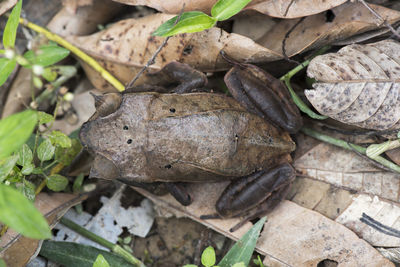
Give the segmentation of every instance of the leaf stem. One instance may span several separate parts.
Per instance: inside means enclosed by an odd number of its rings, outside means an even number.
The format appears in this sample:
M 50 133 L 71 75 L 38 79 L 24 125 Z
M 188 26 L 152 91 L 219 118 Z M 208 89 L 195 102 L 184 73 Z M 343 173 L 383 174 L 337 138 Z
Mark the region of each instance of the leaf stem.
M 88 55 L 80 49 L 69 42 L 60 36 L 47 30 L 40 26 L 30 22 L 25 19 L 21 18 L 19 20 L 21 24 L 37 32 L 45 35 L 48 39 L 53 41 L 64 47 L 69 50 L 73 53 L 79 58 L 89 65 L 94 69 L 107 81 L 119 91 L 125 91 L 125 86 L 110 73 L 106 70 L 94 59 Z
M 367 148 L 354 144 L 346 142 L 346 141 L 329 136 L 323 134 L 319 132 L 307 127 L 303 127 L 301 130 L 304 134 L 308 135 L 317 139 L 324 142 L 352 151 L 354 150 L 358 152 L 363 155 L 366 155 Z M 397 173 L 400 173 L 400 166 L 399 166 L 392 162 L 386 159 L 381 156 L 375 156 L 374 158 L 370 158 L 373 160 L 384 166 Z
M 147 267 L 142 262 L 120 246 L 109 241 L 89 231 L 83 227 L 68 219 L 64 217 L 60 219 L 60 222 L 67 227 L 73 230 L 83 236 L 109 249 L 129 262 L 133 264 L 138 267 Z
M 290 81 L 292 77 L 307 66 L 308 66 L 312 58 L 325 52 L 331 47 L 328 46 L 324 46 L 318 51 L 310 58 L 300 64 L 280 78 L 280 80 L 284 82 L 288 89 L 294 102 L 298 107 L 301 111 L 305 113 L 312 118 L 322 120 L 328 118 L 328 116 L 326 116 L 320 115 L 311 110 L 301 99 L 292 88 Z

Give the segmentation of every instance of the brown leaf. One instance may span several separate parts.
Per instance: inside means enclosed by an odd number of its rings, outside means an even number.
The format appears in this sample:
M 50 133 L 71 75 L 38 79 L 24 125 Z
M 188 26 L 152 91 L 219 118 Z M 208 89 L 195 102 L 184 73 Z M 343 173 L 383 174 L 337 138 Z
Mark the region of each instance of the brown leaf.
M 172 14 L 179 14 L 182 9 L 184 3 L 185 5 L 184 11 L 191 11 L 195 10 L 202 11 L 206 13 L 210 14 L 211 8 L 218 0 L 195 0 L 197 1 L 187 0 L 180 1 L 172 0 L 116 0 L 112 0 L 114 1 L 130 5 L 144 5 L 158 10 L 165 13 Z
M 266 256 L 265 262 L 270 266 L 316 266 L 321 261 L 327 258 L 338 262 L 340 266 L 357 266 L 365 264 L 371 264 L 375 266 L 394 266 L 368 244 L 345 227 L 315 212 L 301 207 L 289 201 L 283 201 L 273 212 L 268 215 L 268 220 L 264 227 L 256 247 L 258 252 Z M 189 189 L 194 201 L 190 206 L 183 207 L 170 196 L 156 196 L 140 189 L 136 189 L 161 207 L 182 212 L 187 216 L 215 230 L 232 239 L 237 240 L 252 226 L 248 223 L 243 227 L 232 233 L 227 230 L 237 223 L 240 219 L 210 220 L 200 220 L 198 216 L 215 212 L 214 206 L 215 202 L 227 183 L 207 183 L 190 185 Z
M 92 5 L 93 0 L 62 0 L 62 2 L 63 6 L 67 8 L 71 13 L 75 13 L 78 7 L 86 6 L 91 5 Z
M 294 18 L 312 15 L 332 8 L 346 2 L 346 0 L 305 0 L 301 1 L 291 0 L 253 0 L 245 9 L 255 10 L 272 17 L 285 18 Z M 184 11 L 189 11 L 198 10 L 210 14 L 212 6 L 218 1 L 214 0 L 209 0 L 191 1 L 187 0 L 183 1 L 169 0 L 164 1 L 156 0 L 113 0 L 122 3 L 132 5 L 145 5 L 156 9 L 162 12 L 172 14 L 178 14 L 181 10 L 184 2 L 185 3 L 185 7 Z
M 17 0 L 3 0 L 5 1 L 1 1 L 0 6 L 0 15 L 1 15 L 6 12 L 14 6 L 17 2 Z
M 400 76 L 400 58 L 398 54 L 400 50 L 400 43 L 390 40 L 385 40 L 376 43 L 365 45 L 350 45 L 343 48 L 336 53 L 332 53 L 317 57 L 312 60 L 308 69 L 308 75 L 324 83 L 317 83 L 313 85 L 316 90 L 305 90 L 305 94 L 314 107 L 321 113 L 344 123 L 375 130 L 400 129 L 400 84 L 398 80 Z
M 322 13 L 304 18 L 294 29 L 286 40 L 286 44 L 285 48 L 287 56 L 292 56 L 314 48 L 320 47 L 331 42 L 345 39 L 353 35 L 378 28 L 381 22 L 375 17 L 360 3 L 353 3 L 349 2 L 332 9 L 327 13 Z M 283 20 L 279 23 L 269 32 L 256 42 L 282 55 L 282 43 L 287 33 L 295 24 L 299 22 L 299 19 L 293 19 L 291 20 Z M 400 12 L 375 5 L 369 5 L 391 24 L 400 20 Z
M 6 262 L 7 266 L 20 267 L 24 266 L 32 259 L 36 256 L 41 246 L 41 241 L 39 240 L 32 239 L 22 236 L 10 229 L 8 229 L 4 236 L 1 237 L 0 244 L 0 257 Z M 36 208 L 44 215 L 51 228 L 57 223 L 59 219 L 69 208 L 85 199 L 86 195 L 76 195 L 60 193 L 52 193 L 51 195 L 46 193 L 41 193 L 36 197 L 35 204 Z
M 117 14 L 123 7 L 123 5 L 105 0 L 90 0 L 94 2 L 88 5 L 79 6 L 76 10 L 72 11 L 65 5 L 50 21 L 47 26 L 48 29 L 57 34 L 62 36 L 77 35 L 85 35 L 90 34 L 96 31 L 99 24 L 103 24 L 107 22 Z
M 250 5 L 245 9 L 252 9 L 272 17 L 284 18 L 286 19 L 302 17 L 316 14 L 335 7 L 340 5 L 347 0 L 305 0 L 301 1 L 293 0 L 259 0 L 257 1 L 252 1 Z
M 120 21 L 104 31 L 85 37 L 70 37 L 70 41 L 98 60 L 103 66 L 124 83 L 129 82 L 140 69 L 144 66 L 160 45 L 164 38 L 151 36 L 152 32 L 161 24 L 172 17 L 172 15 L 160 14 L 155 14 L 138 19 L 131 19 Z M 227 55 L 237 61 L 254 63 L 271 61 L 281 58 L 278 54 L 267 49 L 257 44 L 249 38 L 236 34 L 230 34 L 218 28 L 212 28 L 202 32 L 190 34 L 180 34 L 169 39 L 168 43 L 157 57 L 154 65 L 149 68 L 153 72 L 159 70 L 168 63 L 174 60 L 186 63 L 199 70 L 209 72 L 225 70 L 231 66 L 218 54 L 223 49 Z M 108 84 L 88 67 L 83 66 L 94 86 L 99 89 L 111 89 Z M 145 83 L 152 84 L 152 78 L 142 74 L 136 85 Z
M 321 143 L 314 147 L 302 156 L 296 159 L 294 165 L 296 169 L 301 175 L 325 182 L 349 190 L 353 190 L 357 192 L 375 195 L 396 202 L 400 202 L 400 181 L 397 174 L 382 171 L 373 166 L 367 161 L 358 156 L 354 155 L 354 153 L 325 143 Z

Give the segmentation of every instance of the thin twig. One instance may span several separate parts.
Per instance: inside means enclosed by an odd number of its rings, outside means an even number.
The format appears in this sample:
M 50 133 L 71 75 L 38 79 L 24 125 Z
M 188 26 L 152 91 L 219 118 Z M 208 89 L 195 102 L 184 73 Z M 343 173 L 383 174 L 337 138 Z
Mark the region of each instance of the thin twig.
M 134 84 L 139 78 L 147 68 L 155 63 L 155 59 L 163 48 L 164 48 L 168 41 L 171 36 L 167 36 L 162 43 L 157 49 L 153 55 L 148 61 L 146 64 L 136 75 L 128 84 L 125 88 L 128 90 L 132 88 Z M 185 3 L 184 2 L 181 10 L 178 16 L 173 25 L 174 26 L 178 23 L 184 11 L 185 5 Z
M 360 221 L 377 230 L 380 232 L 385 233 L 385 234 L 397 237 L 400 237 L 400 231 L 391 227 L 385 225 L 377 221 L 371 217 L 364 213 L 363 213 L 361 219 L 360 217 Z
M 386 20 L 382 18 L 382 16 L 378 13 L 371 7 L 370 7 L 368 3 L 367 3 L 363 0 L 357 0 L 360 2 L 376 17 L 381 20 L 386 27 L 399 39 L 400 39 L 400 35 Z

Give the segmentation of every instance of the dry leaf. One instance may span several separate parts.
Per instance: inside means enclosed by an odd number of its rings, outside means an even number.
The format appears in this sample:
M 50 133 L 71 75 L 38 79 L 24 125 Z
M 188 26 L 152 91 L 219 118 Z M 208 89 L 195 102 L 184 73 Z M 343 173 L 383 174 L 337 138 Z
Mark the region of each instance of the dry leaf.
M 365 45 L 350 45 L 343 48 L 336 53 L 331 53 L 314 58 L 308 69 L 308 76 L 313 77 L 322 83 L 313 84 L 314 90 L 305 90 L 305 94 L 314 107 L 321 113 L 344 123 L 358 126 L 364 128 L 379 130 L 400 129 L 400 59 L 399 55 L 400 49 L 400 43 L 392 40 L 385 40 L 376 43 Z
M 273 212 L 268 215 L 268 220 L 265 225 L 256 247 L 258 252 L 266 256 L 265 263 L 269 266 L 316 266 L 321 261 L 327 258 L 338 262 L 340 266 L 357 266 L 370 264 L 372 266 L 394 266 L 366 242 L 359 238 L 350 230 L 318 213 L 301 207 L 289 201 L 283 201 Z M 252 226 L 249 222 L 243 227 L 232 233 L 228 231 L 240 219 L 212 220 L 200 220 L 198 216 L 215 212 L 214 206 L 215 202 L 227 183 L 208 183 L 204 184 L 191 184 L 188 191 L 192 194 L 194 202 L 185 208 L 169 195 L 161 197 L 153 195 L 141 189 L 137 190 L 165 209 L 171 209 L 181 211 L 187 216 L 215 230 L 232 239 L 237 240 Z
M 284 18 L 286 19 L 302 17 L 316 14 L 335 7 L 340 5 L 347 0 L 300 0 L 302 1 L 294 0 L 258 0 L 252 1 L 250 5 L 245 9 L 252 9 L 272 17 Z
M 6 12 L 10 9 L 16 4 L 18 0 L 3 0 L 5 1 L 1 1 L 0 6 L 0 15 L 1 15 Z
M 75 13 L 78 7 L 86 6 L 91 5 L 92 5 L 93 0 L 62 0 L 62 3 L 64 7 L 68 9 L 71 13 Z
M 18 267 L 24 266 L 32 259 L 36 256 L 40 249 L 42 241 L 32 239 L 22 236 L 10 229 L 8 229 L 4 236 L 1 237 L 0 244 L 0 257 L 6 262 L 7 266 Z M 36 208 L 44 215 L 51 228 L 57 223 L 59 219 L 69 208 L 85 199 L 87 197 L 83 195 L 78 196 L 70 194 L 58 193 L 46 194 L 48 193 L 41 193 L 36 197 L 35 204 Z
M 350 229 L 373 246 L 386 247 L 400 247 L 400 238 L 383 233 L 360 221 L 363 213 L 364 213 L 387 226 L 391 227 L 395 229 L 400 229 L 400 223 L 399 219 L 400 215 L 400 207 L 388 201 L 381 200 L 377 197 L 372 198 L 372 197 L 365 195 L 360 195 L 353 200 L 353 203 L 335 220 L 344 225 Z
M 294 164 L 297 171 L 304 176 L 323 181 L 334 185 L 340 187 L 359 192 L 375 195 L 396 202 L 400 202 L 400 181 L 398 175 L 393 173 L 382 171 L 373 166 L 365 160 L 360 157 L 355 155 L 354 152 L 348 151 L 329 144 L 321 143 L 308 151 L 306 154 L 295 160 Z
M 152 32 L 161 24 L 172 17 L 172 15 L 160 14 L 155 14 L 138 19 L 128 19 L 116 23 L 106 30 L 86 37 L 70 37 L 70 41 L 98 60 L 103 66 L 124 83 L 129 82 L 139 70 L 144 66 L 165 38 L 151 36 Z M 180 34 L 169 39 L 168 43 L 157 57 L 154 65 L 150 66 L 150 71 L 160 70 L 164 65 L 174 60 L 189 64 L 193 67 L 202 71 L 210 72 L 229 69 L 230 65 L 218 54 L 223 49 L 228 56 L 238 61 L 256 63 L 276 60 L 280 58 L 279 55 L 257 44 L 249 38 L 236 34 L 230 34 L 218 28 L 212 28 L 202 32 L 190 34 Z M 89 78 L 97 89 L 110 88 L 94 71 L 84 66 Z M 144 83 L 152 84 L 151 77 L 142 74 L 136 85 Z
M 245 9 L 255 10 L 272 17 L 285 18 L 294 18 L 312 15 L 332 8 L 346 2 L 346 0 L 304 0 L 300 1 L 292 0 L 257 0 L 251 2 Z M 156 0 L 113 0 L 115 1 L 131 5 L 145 5 L 156 9 L 162 12 L 172 14 L 178 14 L 181 10 L 184 2 L 185 3 L 185 7 L 184 11 L 189 11 L 198 10 L 210 14 L 212 6 L 218 1 L 214 0 L 202 0 L 198 1 L 188 0 L 183 1 L 169 0 L 164 1 Z
M 381 23 L 365 6 L 358 2 L 354 3 L 349 2 L 332 9 L 327 13 L 322 13 L 307 17 L 297 25 L 287 38 L 285 47 L 286 55 L 290 57 L 310 49 L 320 47 L 331 42 L 345 39 L 356 34 L 379 28 Z M 295 24 L 299 22 L 299 19 L 294 19 L 290 20 L 283 20 L 279 23 L 269 32 L 256 42 L 280 54 L 282 53 L 282 43 L 287 33 Z M 400 20 L 400 12 L 375 5 L 370 4 L 370 6 L 391 24 Z
M 122 10 L 123 6 L 117 3 L 111 2 L 108 0 L 91 0 L 94 2 L 90 5 L 81 6 L 77 8 L 76 12 L 71 12 L 68 7 L 63 7 L 50 21 L 47 26 L 48 29 L 57 34 L 62 36 L 77 35 L 85 35 L 90 34 L 96 31 L 99 24 L 103 24 L 107 22 L 112 18 L 120 11 Z

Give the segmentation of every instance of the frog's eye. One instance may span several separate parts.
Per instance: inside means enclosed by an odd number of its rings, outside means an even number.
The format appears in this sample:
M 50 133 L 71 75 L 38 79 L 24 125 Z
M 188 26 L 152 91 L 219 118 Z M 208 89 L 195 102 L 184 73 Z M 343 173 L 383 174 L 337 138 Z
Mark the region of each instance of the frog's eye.
M 107 93 L 109 94 L 101 95 L 96 95 L 92 94 L 92 97 L 93 95 L 95 101 L 95 105 L 97 113 L 100 117 L 104 117 L 113 113 L 118 109 L 122 101 L 122 97 L 121 94 L 117 93 Z

